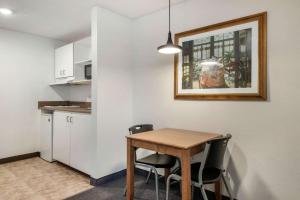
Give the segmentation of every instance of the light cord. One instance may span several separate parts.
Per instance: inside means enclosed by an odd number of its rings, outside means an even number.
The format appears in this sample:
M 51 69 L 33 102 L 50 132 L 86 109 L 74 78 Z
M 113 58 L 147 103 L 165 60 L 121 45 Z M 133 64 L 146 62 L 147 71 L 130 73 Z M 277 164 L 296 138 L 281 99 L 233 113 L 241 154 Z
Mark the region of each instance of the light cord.
M 170 7 L 171 0 L 169 0 L 169 32 L 171 32 L 170 29 L 171 20 Z

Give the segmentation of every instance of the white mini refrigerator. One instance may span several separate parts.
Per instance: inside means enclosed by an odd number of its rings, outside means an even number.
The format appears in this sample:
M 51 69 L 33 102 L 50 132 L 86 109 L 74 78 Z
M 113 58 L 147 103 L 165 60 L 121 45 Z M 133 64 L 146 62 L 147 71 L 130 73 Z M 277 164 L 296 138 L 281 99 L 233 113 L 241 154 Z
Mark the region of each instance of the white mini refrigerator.
M 53 160 L 53 114 L 49 113 L 41 113 L 41 121 L 40 126 L 41 124 L 40 131 L 40 157 L 45 160 L 49 162 L 52 162 Z

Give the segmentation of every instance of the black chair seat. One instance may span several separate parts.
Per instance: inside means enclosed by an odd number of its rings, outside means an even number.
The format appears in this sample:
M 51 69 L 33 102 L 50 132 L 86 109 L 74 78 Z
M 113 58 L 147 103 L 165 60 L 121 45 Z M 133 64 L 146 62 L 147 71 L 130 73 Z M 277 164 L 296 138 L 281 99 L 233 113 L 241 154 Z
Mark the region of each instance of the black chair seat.
M 208 184 L 213 183 L 217 181 L 221 178 L 222 173 L 221 170 L 214 168 L 205 168 L 203 171 L 203 182 L 204 184 Z M 191 164 L 191 177 L 192 181 L 197 182 L 199 182 L 199 171 L 201 164 L 202 163 L 193 163 L 195 164 Z M 181 171 L 180 169 L 177 173 L 177 174 L 181 176 Z
M 174 166 L 176 161 L 176 159 L 175 157 L 163 154 L 152 154 L 150 155 L 145 157 L 137 160 L 137 161 L 135 162 L 140 163 L 153 166 L 156 168 L 170 168 Z

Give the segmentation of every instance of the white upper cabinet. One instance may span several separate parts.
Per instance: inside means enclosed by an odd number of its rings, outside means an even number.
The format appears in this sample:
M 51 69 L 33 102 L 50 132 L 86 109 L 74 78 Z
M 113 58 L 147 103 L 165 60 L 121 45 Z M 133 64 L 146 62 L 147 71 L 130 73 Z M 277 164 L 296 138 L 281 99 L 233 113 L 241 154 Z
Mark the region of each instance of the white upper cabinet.
M 71 77 L 74 75 L 74 44 L 72 43 L 67 45 L 66 45 L 59 48 L 55 49 L 55 78 L 58 79 L 62 78 Z
M 90 43 L 91 38 L 89 37 L 87 38 L 85 38 L 76 42 L 74 42 L 74 64 L 77 65 L 84 64 L 91 61 L 91 41 Z
M 89 84 L 91 80 L 86 80 L 84 72 L 85 72 L 85 65 L 88 65 L 92 63 L 91 58 L 91 39 L 92 38 L 88 37 L 70 44 L 68 44 L 59 48 L 55 49 L 55 79 L 53 83 L 50 83 L 50 85 L 55 85 L 76 84 Z

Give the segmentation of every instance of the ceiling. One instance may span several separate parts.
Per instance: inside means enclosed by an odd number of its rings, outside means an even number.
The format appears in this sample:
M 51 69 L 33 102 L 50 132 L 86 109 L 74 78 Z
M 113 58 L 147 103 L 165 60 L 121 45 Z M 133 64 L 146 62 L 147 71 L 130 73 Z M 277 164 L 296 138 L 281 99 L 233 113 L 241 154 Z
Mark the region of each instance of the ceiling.
M 98 6 L 103 7 L 130 18 L 137 18 L 141 16 L 146 15 L 164 8 L 168 7 L 168 0 L 0 0 L 0 7 L 6 7 L 12 9 L 15 13 L 13 16 L 7 17 L 0 16 L 0 28 L 35 34 L 68 42 L 73 41 L 90 34 L 90 11 L 93 6 Z M 186 0 L 171 0 L 173 5 L 185 1 Z

